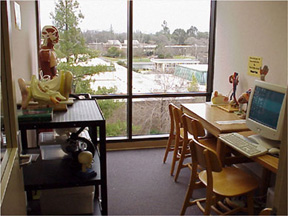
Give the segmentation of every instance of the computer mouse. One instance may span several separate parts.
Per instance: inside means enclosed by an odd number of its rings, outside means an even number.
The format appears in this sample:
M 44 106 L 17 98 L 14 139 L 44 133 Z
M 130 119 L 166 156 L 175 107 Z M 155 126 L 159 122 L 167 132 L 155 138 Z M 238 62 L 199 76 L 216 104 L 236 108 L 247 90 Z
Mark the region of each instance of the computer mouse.
M 276 155 L 280 153 L 280 149 L 276 148 L 270 148 L 268 151 L 269 154 Z

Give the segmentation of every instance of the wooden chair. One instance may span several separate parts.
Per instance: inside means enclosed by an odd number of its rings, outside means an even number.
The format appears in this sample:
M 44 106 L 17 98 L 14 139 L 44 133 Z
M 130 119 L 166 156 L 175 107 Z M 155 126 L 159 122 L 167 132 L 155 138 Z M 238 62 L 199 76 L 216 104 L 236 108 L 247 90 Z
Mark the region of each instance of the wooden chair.
M 166 147 L 164 156 L 163 161 L 163 163 L 165 163 L 167 159 L 168 154 L 170 151 L 174 151 L 174 149 L 175 143 L 174 145 L 176 133 L 175 132 L 175 127 L 174 112 L 174 108 L 178 108 L 172 103 L 170 103 L 168 109 L 169 109 L 170 123 L 170 129 L 168 141 Z
M 253 192 L 258 186 L 258 182 L 256 178 L 235 167 L 222 167 L 221 163 L 215 151 L 205 146 L 195 139 L 193 137 L 189 144 L 190 145 L 192 161 L 192 169 L 190 181 L 186 194 L 185 200 L 180 214 L 184 215 L 187 207 L 196 204 L 205 215 L 209 215 L 212 210 L 216 212 L 217 214 L 226 215 L 234 214 L 239 211 L 246 212 L 252 216 L 254 211 L 253 206 Z M 238 206 L 236 204 L 229 206 L 225 205 L 221 200 L 228 200 L 227 198 L 245 195 L 247 196 L 247 206 L 246 208 Z M 194 189 L 199 188 L 204 185 L 206 188 L 206 198 L 198 199 L 190 201 Z M 197 175 L 197 164 L 207 170 L 202 171 Z M 205 202 L 205 207 L 201 204 Z M 200 181 L 197 182 L 198 177 Z
M 214 137 L 207 137 L 206 134 L 205 130 L 202 124 L 196 119 L 184 113 L 181 117 L 181 121 L 183 128 L 183 132 L 182 151 L 178 152 L 178 156 L 179 160 L 178 165 L 175 176 L 174 177 L 174 181 L 177 181 L 180 172 L 182 168 L 184 168 L 189 167 L 192 171 L 191 161 L 187 163 L 184 164 L 184 159 L 191 156 L 190 152 L 189 141 L 191 141 L 192 136 L 194 136 L 197 141 L 201 140 L 201 143 L 215 150 L 216 150 L 217 139 Z
M 184 131 L 181 117 L 183 113 L 181 109 L 176 106 L 173 107 L 173 112 L 175 131 L 175 144 L 174 148 L 172 161 L 170 174 L 173 175 L 176 162 L 180 160 L 180 158 L 181 152 L 184 156 L 185 157 L 190 157 L 190 151 L 187 151 L 186 146 L 183 146 Z
M 172 161 L 171 166 L 170 174 L 173 175 L 176 163 L 180 158 L 180 153 L 178 152 L 183 152 L 182 150 L 182 146 L 184 134 L 184 129 L 183 129 L 181 117 L 183 113 L 181 109 L 172 103 L 169 104 L 170 126 L 170 131 L 168 140 L 163 160 L 163 163 L 165 163 L 169 152 L 173 151 Z M 184 152 L 188 154 L 184 157 L 190 157 L 190 151 L 185 150 Z

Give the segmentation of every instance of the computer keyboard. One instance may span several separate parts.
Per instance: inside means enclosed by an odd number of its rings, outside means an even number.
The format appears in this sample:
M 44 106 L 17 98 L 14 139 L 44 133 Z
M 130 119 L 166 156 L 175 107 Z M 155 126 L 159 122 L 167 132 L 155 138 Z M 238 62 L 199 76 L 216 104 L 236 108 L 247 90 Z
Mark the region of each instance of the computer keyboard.
M 261 155 L 266 154 L 267 150 L 268 149 L 260 145 L 253 143 L 243 136 L 237 133 L 230 133 L 228 134 L 222 135 L 218 138 L 222 141 L 231 147 L 248 157 L 260 156 Z

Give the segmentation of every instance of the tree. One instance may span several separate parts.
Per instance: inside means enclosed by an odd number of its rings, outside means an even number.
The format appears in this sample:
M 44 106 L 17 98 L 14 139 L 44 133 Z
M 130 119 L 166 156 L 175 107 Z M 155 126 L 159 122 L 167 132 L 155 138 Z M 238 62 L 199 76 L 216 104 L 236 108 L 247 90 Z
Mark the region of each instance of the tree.
M 80 22 L 84 17 L 79 8 L 79 3 L 75 0 L 59 0 L 55 7 L 55 11 L 54 15 L 51 11 L 50 15 L 53 20 L 53 24 L 58 28 L 60 38 L 57 55 L 61 58 L 65 58 L 68 63 L 73 59 L 73 62 L 77 62 L 79 54 L 83 54 L 87 53 L 87 48 L 85 44 L 85 40 L 81 32 L 81 30 L 78 26 Z
M 187 36 L 190 37 L 197 37 L 198 33 L 198 28 L 194 26 L 191 26 L 187 31 Z
M 190 85 L 189 83 L 188 91 L 191 92 L 198 92 L 199 90 L 199 86 L 198 81 L 194 73 L 192 75 L 192 79 Z
M 198 32 L 197 37 L 199 39 L 204 38 L 202 39 L 207 39 L 208 41 L 209 37 L 209 32 Z
M 114 58 L 119 57 L 121 57 L 123 54 L 119 48 L 112 46 L 114 47 L 110 47 L 107 51 L 107 52 L 106 56 Z
M 161 32 L 163 32 L 164 35 L 170 35 L 170 30 L 168 26 L 168 24 L 166 20 L 165 21 L 164 19 L 163 24 L 161 24 L 161 25 L 163 29 Z
M 172 37 L 175 41 L 175 43 L 181 45 L 179 44 L 184 44 L 185 41 L 187 37 L 185 30 L 178 28 L 177 30 L 176 28 L 172 34 Z

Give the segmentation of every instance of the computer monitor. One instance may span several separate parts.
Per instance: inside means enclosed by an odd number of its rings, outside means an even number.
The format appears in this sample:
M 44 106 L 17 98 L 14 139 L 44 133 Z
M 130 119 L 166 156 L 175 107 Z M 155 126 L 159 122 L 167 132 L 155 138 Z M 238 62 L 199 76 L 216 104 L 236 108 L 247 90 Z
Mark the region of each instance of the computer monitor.
M 286 107 L 287 87 L 281 86 L 258 80 L 256 80 L 250 96 L 247 108 L 246 123 L 249 129 L 253 131 L 259 136 L 265 138 L 269 140 L 279 141 L 281 140 L 281 137 L 283 128 L 285 111 Z

